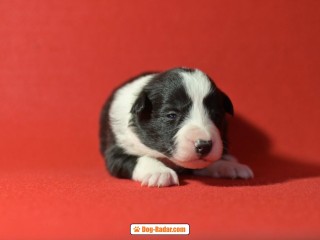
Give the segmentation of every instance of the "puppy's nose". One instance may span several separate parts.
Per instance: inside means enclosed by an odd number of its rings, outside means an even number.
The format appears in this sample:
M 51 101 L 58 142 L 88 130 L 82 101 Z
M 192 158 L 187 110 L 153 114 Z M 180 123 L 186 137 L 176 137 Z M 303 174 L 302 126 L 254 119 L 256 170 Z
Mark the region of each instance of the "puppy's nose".
M 212 148 L 212 142 L 213 141 L 209 140 L 210 141 L 204 140 L 199 139 L 195 141 L 195 149 L 196 153 L 200 155 L 200 156 L 204 156 L 208 154 Z

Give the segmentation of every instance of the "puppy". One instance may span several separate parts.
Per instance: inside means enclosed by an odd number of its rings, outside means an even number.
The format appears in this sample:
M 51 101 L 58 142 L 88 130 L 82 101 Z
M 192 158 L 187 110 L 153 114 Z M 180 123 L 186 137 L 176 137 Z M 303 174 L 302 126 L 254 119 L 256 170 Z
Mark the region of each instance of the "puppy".
M 227 95 L 218 88 L 208 75 L 197 69 L 183 68 L 177 68 L 162 72 L 146 73 L 130 80 L 114 91 L 102 109 L 100 124 L 100 151 L 105 159 L 107 168 L 112 176 L 140 181 L 142 186 L 157 187 L 163 187 L 180 184 L 177 173 L 183 172 L 187 170 L 193 174 L 218 178 L 240 178 L 247 179 L 253 177 L 253 172 L 248 166 L 238 163 L 235 157 L 229 154 L 226 136 L 226 114 L 233 115 L 233 104 Z

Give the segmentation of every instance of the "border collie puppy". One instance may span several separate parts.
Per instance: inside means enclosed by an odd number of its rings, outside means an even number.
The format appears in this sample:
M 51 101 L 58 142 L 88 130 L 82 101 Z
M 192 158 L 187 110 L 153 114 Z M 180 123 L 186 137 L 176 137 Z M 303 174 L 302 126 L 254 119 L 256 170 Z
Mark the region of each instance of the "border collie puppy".
M 100 150 L 105 159 L 107 168 L 111 175 L 121 178 L 126 178 L 141 182 L 141 186 L 162 187 L 179 184 L 177 173 L 187 170 L 197 175 L 208 176 L 218 178 L 240 178 L 247 179 L 253 177 L 253 173 L 248 166 L 238 163 L 235 157 L 229 154 L 226 137 L 226 114 L 233 115 L 233 106 L 229 97 L 218 88 L 208 75 L 197 69 L 181 68 L 176 68 L 164 72 L 146 73 L 132 79 L 114 91 L 102 109 L 100 124 Z

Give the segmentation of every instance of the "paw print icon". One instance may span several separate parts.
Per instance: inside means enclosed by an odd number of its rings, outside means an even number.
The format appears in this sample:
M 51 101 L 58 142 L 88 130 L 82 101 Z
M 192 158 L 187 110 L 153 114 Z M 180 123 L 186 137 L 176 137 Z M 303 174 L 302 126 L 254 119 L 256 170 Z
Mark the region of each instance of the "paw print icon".
M 133 231 L 137 233 L 140 232 L 140 227 L 136 226 L 135 226 L 133 230 L 135 230 Z

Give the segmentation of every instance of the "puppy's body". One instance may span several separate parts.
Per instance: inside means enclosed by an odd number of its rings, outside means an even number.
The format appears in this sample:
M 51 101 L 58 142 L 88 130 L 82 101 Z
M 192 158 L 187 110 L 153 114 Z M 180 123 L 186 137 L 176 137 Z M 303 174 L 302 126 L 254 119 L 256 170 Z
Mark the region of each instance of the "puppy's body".
M 121 178 L 129 178 L 140 182 L 144 185 L 153 186 L 166 186 L 178 184 L 177 172 L 186 169 L 191 169 L 195 174 L 215 177 L 246 178 L 254 177 L 249 167 L 238 163 L 235 158 L 228 154 L 228 149 L 226 137 L 226 113 L 233 114 L 233 106 L 227 95 L 220 91 L 210 78 L 198 69 L 177 68 L 161 73 L 149 73 L 138 76 L 115 90 L 104 106 L 101 116 L 100 129 L 100 149 L 106 160 L 107 168 L 112 175 Z

